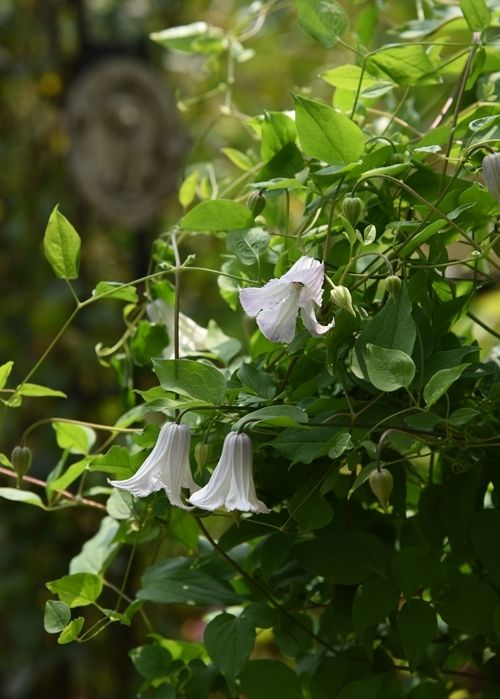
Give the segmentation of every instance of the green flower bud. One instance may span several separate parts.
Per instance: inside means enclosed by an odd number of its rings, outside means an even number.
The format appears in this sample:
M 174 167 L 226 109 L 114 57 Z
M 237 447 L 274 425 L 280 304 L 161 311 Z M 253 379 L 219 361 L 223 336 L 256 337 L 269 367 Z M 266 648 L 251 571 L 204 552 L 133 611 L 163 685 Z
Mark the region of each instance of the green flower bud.
M 30 467 L 32 459 L 32 452 L 27 446 L 17 446 L 12 450 L 11 457 L 11 462 L 17 475 L 18 485 L 20 483 L 23 477 L 28 471 Z
M 344 216 L 351 225 L 355 227 L 357 223 L 360 219 L 362 215 L 363 211 L 363 204 L 361 199 L 357 197 L 346 196 L 342 202 L 342 211 Z
M 210 453 L 210 449 L 209 445 L 205 442 L 198 442 L 195 446 L 194 453 L 195 459 L 197 466 L 201 469 L 207 464 L 209 457 Z
M 335 285 L 330 293 L 332 301 L 335 305 L 349 312 L 354 316 L 356 315 L 353 306 L 352 302 L 352 298 L 349 290 L 345 286 L 341 285 Z
M 485 156 L 482 162 L 483 175 L 486 186 L 491 195 L 500 202 L 500 153 L 495 153 Z
M 379 469 L 377 468 L 371 472 L 368 479 L 370 487 L 381 506 L 386 510 L 388 506 L 393 487 L 393 476 L 387 469 L 383 468 Z
M 391 275 L 386 278 L 384 283 L 386 291 L 390 294 L 393 299 L 396 299 L 400 289 L 401 285 L 401 279 L 395 275 Z
M 249 196 L 247 202 L 247 206 L 252 212 L 255 217 L 261 213 L 265 207 L 266 203 L 266 199 L 264 194 L 262 190 L 259 191 L 255 190 Z

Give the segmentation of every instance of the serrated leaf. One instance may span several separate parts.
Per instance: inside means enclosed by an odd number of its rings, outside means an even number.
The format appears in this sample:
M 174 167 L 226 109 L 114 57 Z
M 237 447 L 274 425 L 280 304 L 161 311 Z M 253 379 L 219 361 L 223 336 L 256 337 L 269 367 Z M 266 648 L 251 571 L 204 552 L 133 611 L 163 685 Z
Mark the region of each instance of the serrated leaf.
M 63 602 L 55 600 L 48 600 L 45 605 L 44 618 L 44 628 L 47 633 L 59 633 L 68 625 L 71 619 L 71 612 L 69 607 Z
M 349 20 L 347 15 L 340 4 L 334 0 L 295 0 L 297 8 L 299 21 L 303 28 L 325 48 L 330 48 L 335 45 L 337 41 L 347 29 L 349 25 Z
M 295 100 L 296 108 L 296 127 L 301 144 L 306 154 L 331 164 L 343 165 L 356 161 L 364 151 L 364 135 L 357 125 L 346 116 L 326 104 L 318 101 L 296 96 Z
M 226 385 L 225 379 L 222 373 L 213 367 L 194 360 L 185 359 L 171 360 L 153 359 L 153 368 L 163 389 L 184 395 L 194 399 L 199 399 L 212 404 L 220 403 L 224 397 Z
M 208 653 L 217 668 L 226 678 L 233 680 L 237 677 L 245 665 L 253 648 L 255 640 L 255 630 L 253 625 L 247 617 L 235 617 L 226 613 L 222 613 L 214 618 L 206 627 L 204 637 L 204 642 Z
M 67 279 L 73 279 L 78 278 L 81 241 L 78 234 L 72 225 L 58 209 L 57 205 L 50 215 L 44 237 L 43 244 L 45 255 L 57 277 Z
M 234 229 L 250 228 L 253 222 L 253 214 L 247 207 L 232 200 L 220 199 L 214 200 L 202 201 L 187 213 L 181 220 L 180 228 L 184 230 L 217 232 L 218 231 L 228 231 Z
M 82 606 L 86 606 L 95 602 L 101 593 L 103 585 L 101 578 L 95 574 L 87 573 L 75 573 L 77 574 L 67 575 L 53 581 L 47 582 L 46 586 L 51 592 L 59 597 L 60 601 L 64 602 L 71 608 Z
M 454 367 L 440 370 L 431 377 L 425 386 L 423 393 L 425 402 L 428 408 L 432 405 L 444 395 L 455 381 L 459 379 L 464 370 L 471 364 L 465 363 Z
M 136 287 L 115 282 L 100 281 L 92 292 L 93 298 L 98 298 L 102 296 L 107 299 L 113 299 L 131 303 L 138 303 L 138 297 Z

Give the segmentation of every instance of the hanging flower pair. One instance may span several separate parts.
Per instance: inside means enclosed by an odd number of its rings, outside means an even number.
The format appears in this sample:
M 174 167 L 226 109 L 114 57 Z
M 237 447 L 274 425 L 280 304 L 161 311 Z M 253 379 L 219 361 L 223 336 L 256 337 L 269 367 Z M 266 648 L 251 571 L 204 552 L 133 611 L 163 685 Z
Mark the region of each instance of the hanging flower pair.
M 230 432 L 225 438 L 220 459 L 207 485 L 201 488 L 193 481 L 189 463 L 190 430 L 187 426 L 168 422 L 161 429 L 156 443 L 152 451 L 134 476 L 126 480 L 109 481 L 113 486 L 127 491 L 138 497 L 144 497 L 163 488 L 171 504 L 186 510 L 193 509 L 194 506 L 211 511 L 221 508 L 246 512 L 266 513 L 270 510 L 257 498 L 253 479 L 252 462 L 253 451 L 250 437 L 244 433 Z M 186 503 L 182 499 L 182 488 L 188 489 L 191 494 Z

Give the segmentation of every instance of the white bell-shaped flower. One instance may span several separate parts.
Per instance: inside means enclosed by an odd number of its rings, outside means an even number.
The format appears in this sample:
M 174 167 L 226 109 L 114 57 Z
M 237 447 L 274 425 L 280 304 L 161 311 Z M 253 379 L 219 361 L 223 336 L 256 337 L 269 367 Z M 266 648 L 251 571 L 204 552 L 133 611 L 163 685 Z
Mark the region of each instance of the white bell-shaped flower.
M 137 497 L 144 497 L 163 488 L 171 504 L 184 509 L 192 509 L 183 502 L 181 492 L 183 488 L 187 488 L 192 494 L 199 488 L 192 478 L 189 461 L 189 450 L 191 435 L 189 428 L 185 425 L 167 422 L 161 428 L 156 444 L 151 452 L 139 469 L 133 476 L 125 480 L 109 481 L 110 484 L 117 488 L 126 490 Z
M 199 325 L 189 317 L 182 313 L 179 313 L 179 347 L 181 356 L 193 352 L 205 351 L 207 347 L 207 342 L 208 330 Z M 167 359 L 173 358 L 174 354 L 174 347 L 173 343 L 174 331 L 174 319 L 175 313 L 174 308 L 161 299 L 157 299 L 147 305 L 147 313 L 152 322 L 165 325 L 167 329 L 170 340 L 169 345 L 163 350 L 163 357 Z
M 240 289 L 240 301 L 245 312 L 256 319 L 258 326 L 265 337 L 274 342 L 290 342 L 294 338 L 297 317 L 299 312 L 305 327 L 315 337 L 323 335 L 334 325 L 334 321 L 327 325 L 321 325 L 316 318 L 315 306 L 321 306 L 324 275 L 324 263 L 304 255 L 280 278 L 272 279 L 263 286 Z
M 257 498 L 254 485 L 252 464 L 253 458 L 252 441 L 248 435 L 244 433 L 230 432 L 225 438 L 220 459 L 208 483 L 189 498 L 189 502 L 202 509 L 213 511 L 220 508 L 224 508 L 229 511 L 236 510 L 247 512 L 266 513 L 270 510 Z

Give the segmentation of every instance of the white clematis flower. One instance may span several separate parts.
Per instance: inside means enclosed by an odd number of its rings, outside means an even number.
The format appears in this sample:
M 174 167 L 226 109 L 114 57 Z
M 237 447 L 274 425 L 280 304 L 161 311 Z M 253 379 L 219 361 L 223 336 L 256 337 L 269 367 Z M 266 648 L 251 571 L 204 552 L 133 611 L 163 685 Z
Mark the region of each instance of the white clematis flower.
M 255 317 L 261 332 L 270 340 L 276 342 L 291 342 L 295 333 L 296 320 L 299 312 L 305 327 L 315 337 L 323 335 L 334 325 L 334 321 L 327 325 L 321 325 L 316 319 L 315 306 L 321 306 L 324 275 L 324 263 L 304 255 L 280 279 L 272 279 L 261 288 L 251 287 L 240 290 L 240 301 L 245 312 L 249 315 Z
M 128 491 L 137 497 L 144 497 L 163 488 L 171 504 L 184 509 L 192 509 L 184 504 L 181 495 L 181 489 L 186 488 L 192 493 L 200 488 L 192 478 L 189 461 L 189 449 L 191 434 L 187 426 L 170 422 L 166 422 L 162 427 L 155 446 L 135 475 L 125 480 L 115 481 L 108 481 L 114 487 Z
M 225 439 L 220 459 L 208 483 L 189 498 L 189 502 L 200 508 L 212 511 L 224 507 L 227 511 L 238 510 L 244 512 L 266 513 L 271 511 L 257 498 L 253 479 L 252 462 L 253 451 L 250 437 L 244 433 L 230 432 Z
M 179 347 L 181 355 L 206 350 L 207 346 L 207 342 L 208 330 L 200 326 L 189 317 L 182 313 L 179 313 Z M 170 340 L 169 345 L 163 350 L 163 358 L 170 359 L 174 357 L 174 346 L 173 342 L 174 332 L 174 317 L 175 313 L 174 308 L 161 299 L 157 299 L 147 305 L 147 313 L 152 322 L 165 325 L 167 329 Z

